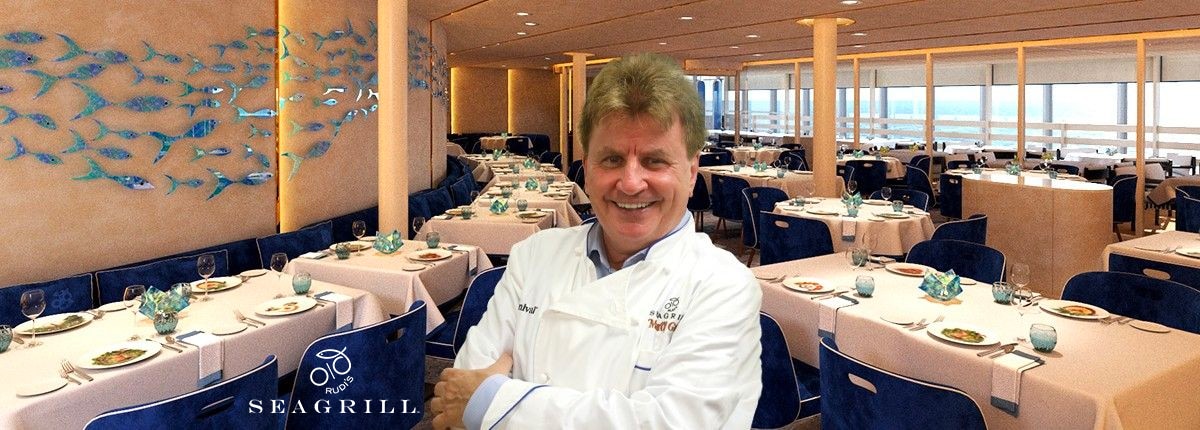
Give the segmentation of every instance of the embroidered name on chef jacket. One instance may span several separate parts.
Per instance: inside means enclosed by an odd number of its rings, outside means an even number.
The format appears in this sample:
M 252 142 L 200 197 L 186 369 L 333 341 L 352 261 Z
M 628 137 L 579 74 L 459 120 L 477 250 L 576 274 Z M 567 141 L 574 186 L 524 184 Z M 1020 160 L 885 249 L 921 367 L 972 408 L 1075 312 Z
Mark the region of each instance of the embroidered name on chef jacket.
M 532 306 L 522 303 L 517 306 L 517 310 L 521 312 L 525 312 L 532 315 L 538 310 L 538 306 Z
M 667 300 L 659 309 L 650 311 L 648 319 L 648 327 L 660 332 L 666 331 L 673 332 L 677 329 L 677 325 L 684 315 L 684 313 L 678 311 L 680 301 L 678 297 L 672 297 Z

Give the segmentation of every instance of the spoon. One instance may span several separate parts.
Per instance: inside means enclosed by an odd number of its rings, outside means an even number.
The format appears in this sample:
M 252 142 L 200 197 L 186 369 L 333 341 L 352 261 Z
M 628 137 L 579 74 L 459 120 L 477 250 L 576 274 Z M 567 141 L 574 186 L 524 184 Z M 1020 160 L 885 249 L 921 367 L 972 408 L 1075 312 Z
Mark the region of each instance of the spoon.
M 171 335 L 169 335 L 165 337 L 165 339 L 168 344 L 175 345 L 179 345 L 185 348 L 189 345 L 179 342 Z

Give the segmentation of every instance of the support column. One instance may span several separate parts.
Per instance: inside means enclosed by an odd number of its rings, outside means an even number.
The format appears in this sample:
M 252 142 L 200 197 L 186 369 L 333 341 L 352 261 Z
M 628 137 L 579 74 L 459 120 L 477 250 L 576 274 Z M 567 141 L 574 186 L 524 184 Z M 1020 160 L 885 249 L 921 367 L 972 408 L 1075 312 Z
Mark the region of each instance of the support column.
M 1136 168 L 1137 174 L 1134 203 L 1135 219 L 1134 225 L 1135 229 L 1134 234 L 1137 238 L 1143 236 L 1145 229 L 1145 210 L 1144 206 L 1145 174 L 1145 115 L 1146 93 L 1145 88 L 1146 48 L 1144 39 L 1138 39 L 1136 47 L 1136 81 L 1137 93 L 1136 124 L 1135 128 L 1136 136 Z
M 794 102 L 794 141 L 797 144 L 801 144 L 802 128 L 802 111 L 801 113 L 802 105 L 801 68 L 799 62 L 795 62 L 793 74 Z M 805 148 L 811 154 L 811 148 Z
M 570 102 L 570 82 L 567 71 L 564 67 L 563 69 L 558 70 L 559 83 L 560 87 L 559 138 L 558 144 L 554 150 L 562 154 L 566 154 L 568 130 L 569 130 L 569 122 L 572 112 Z M 564 168 L 568 167 L 564 163 Z
M 1025 90 L 1026 78 L 1026 64 L 1024 47 L 1022 46 L 1017 48 L 1017 145 L 1015 158 L 1018 165 L 1023 165 L 1025 151 L 1026 129 L 1026 122 L 1025 118 L 1026 110 L 1026 94 Z
M 572 61 L 571 76 L 572 80 L 571 91 L 571 116 L 572 144 L 564 158 L 571 162 L 585 158 L 581 143 L 582 137 L 578 132 L 586 97 L 586 79 L 587 73 L 586 58 L 593 54 L 568 52 L 564 54 L 571 57 Z
M 379 80 L 378 155 L 379 231 L 399 230 L 408 237 L 408 153 L 407 149 L 408 101 L 407 79 L 408 63 L 407 43 L 381 43 L 378 48 Z M 378 1 L 377 16 L 380 40 L 408 41 L 408 1 L 404 0 Z
M 854 20 L 843 18 L 815 18 L 799 20 L 799 23 L 813 28 L 814 33 L 813 40 L 814 103 L 813 118 L 813 151 L 811 155 L 816 194 L 825 197 L 835 197 L 840 194 L 841 184 L 836 172 L 836 105 L 836 76 L 837 60 L 836 56 L 837 30 L 838 25 L 850 25 Z
M 925 108 L 926 112 L 925 119 L 925 144 L 926 153 L 932 162 L 935 142 L 934 139 L 934 110 L 935 106 L 934 99 L 934 74 L 932 54 L 927 53 L 925 60 L 925 77 L 926 93 Z M 926 172 L 927 176 L 931 177 L 933 165 L 931 161 L 930 168 L 930 172 Z
M 734 109 L 733 117 L 734 121 L 733 134 L 734 146 L 738 146 L 742 145 L 740 137 L 740 131 L 742 127 L 741 116 L 742 106 L 740 80 L 741 71 L 739 69 L 735 74 L 733 79 Z
M 853 100 L 853 144 L 856 149 L 861 148 L 860 137 L 860 132 L 861 122 L 860 113 L 861 109 L 860 104 L 860 68 L 859 59 L 855 58 L 853 61 Z

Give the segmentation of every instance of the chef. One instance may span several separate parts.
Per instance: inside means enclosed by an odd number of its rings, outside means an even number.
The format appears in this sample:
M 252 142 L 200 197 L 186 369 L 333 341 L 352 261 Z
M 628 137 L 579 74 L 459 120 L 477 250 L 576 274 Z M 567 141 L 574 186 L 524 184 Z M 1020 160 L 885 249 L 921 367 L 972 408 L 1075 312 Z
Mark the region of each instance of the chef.
M 582 138 L 587 191 L 598 222 L 570 228 L 543 231 L 512 247 L 508 266 L 479 324 L 471 329 L 453 367 L 443 372 L 430 406 L 434 428 L 570 428 L 633 429 L 638 428 L 749 429 L 761 390 L 759 309 L 762 294 L 750 271 L 729 253 L 714 246 L 706 235 L 694 232 L 693 221 L 685 206 L 697 178 L 699 150 L 706 136 L 699 96 L 672 58 L 647 53 L 610 62 L 595 79 L 587 97 L 578 136 Z

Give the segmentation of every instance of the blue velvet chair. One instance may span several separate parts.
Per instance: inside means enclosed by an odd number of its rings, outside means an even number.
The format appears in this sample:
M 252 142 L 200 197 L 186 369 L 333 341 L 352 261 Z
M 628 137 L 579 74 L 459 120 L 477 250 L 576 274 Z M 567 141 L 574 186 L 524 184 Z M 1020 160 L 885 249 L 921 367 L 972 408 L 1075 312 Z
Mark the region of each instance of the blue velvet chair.
M 124 291 L 127 286 L 138 284 L 143 285 L 147 288 L 154 287 L 160 290 L 166 290 L 175 283 L 194 281 L 200 279 L 197 269 L 197 259 L 200 255 L 207 254 L 214 255 L 216 267 L 213 277 L 228 276 L 228 255 L 225 250 L 171 258 L 138 265 L 95 272 L 100 305 L 123 300 Z
M 974 279 L 982 283 L 989 284 L 1003 280 L 1005 265 L 1005 257 L 1002 252 L 984 245 L 970 242 L 955 240 L 927 240 L 916 244 L 910 250 L 907 256 L 906 262 L 925 265 L 944 272 L 953 269 L 957 275 Z
M 947 163 L 947 169 L 951 170 L 956 169 L 968 169 L 972 168 L 974 163 L 969 160 L 949 160 Z
M 1054 170 L 1060 173 L 1070 174 L 1075 175 L 1081 175 L 1081 170 L 1079 166 L 1057 163 L 1050 163 L 1050 169 Z
M 332 218 L 326 221 L 331 223 L 332 239 L 334 243 L 354 240 L 353 231 L 353 221 L 362 221 L 366 224 L 368 235 L 373 235 L 378 229 L 378 206 L 373 206 L 368 208 Z M 255 247 L 255 268 L 259 263 L 257 249 Z M 317 226 L 325 221 L 322 221 L 305 226 L 305 228 Z M 231 257 L 231 268 L 230 273 L 242 273 L 233 269 L 232 254 Z
M 471 282 L 464 296 L 460 310 L 446 314 L 444 323 L 429 334 L 425 343 L 425 355 L 448 360 L 454 360 L 459 349 L 465 341 L 466 336 L 470 329 L 479 323 L 495 290 L 496 286 L 505 273 L 506 266 L 499 266 L 480 272 Z
M 424 343 L 426 332 L 426 304 L 418 299 L 405 314 L 372 325 L 327 335 L 312 342 L 302 355 L 293 389 L 289 397 L 286 429 L 316 429 L 351 428 L 359 430 L 374 429 L 409 429 L 416 425 L 423 417 L 423 389 L 425 368 Z M 339 407 L 341 399 L 371 399 L 380 402 L 387 399 L 388 408 L 395 408 L 395 413 L 358 413 L 354 414 L 312 413 L 312 405 L 323 403 Z M 297 403 L 308 408 L 305 413 L 295 413 Z M 341 389 L 331 393 L 326 390 L 336 387 Z M 373 407 L 382 407 L 381 403 L 374 403 Z M 359 408 L 368 407 L 360 403 Z
M 575 160 L 570 163 L 567 172 L 567 178 L 571 181 L 577 184 L 582 188 L 585 183 L 585 171 L 582 160 Z
M 33 289 L 42 289 L 46 299 L 46 307 L 41 315 L 52 315 L 62 313 L 83 311 L 90 309 L 94 306 L 92 282 L 92 274 L 87 273 L 50 281 L 9 286 L 0 289 L 0 324 L 14 326 L 28 320 L 21 311 L 20 298 L 23 292 Z
M 456 206 L 449 190 L 442 188 L 435 188 L 420 191 L 409 196 L 409 225 L 411 225 L 413 220 L 417 217 L 422 217 L 428 220 L 431 216 L 439 215 Z M 409 239 L 414 238 L 417 232 L 409 230 Z
M 760 212 L 758 219 L 759 246 L 761 250 L 760 265 L 765 265 L 834 253 L 833 240 L 828 227 L 823 221 L 783 215 L 769 212 Z
M 1194 185 L 1181 185 L 1175 187 L 1177 195 L 1181 193 L 1185 194 L 1193 198 L 1200 199 L 1200 186 Z
M 868 364 L 839 351 L 832 339 L 822 337 L 819 351 L 821 406 L 821 428 L 825 430 L 852 430 L 879 429 L 902 430 L 950 429 L 960 430 L 986 429 L 982 412 L 977 403 L 960 390 L 903 376 Z
M 460 206 L 472 204 L 471 193 L 477 190 L 473 175 L 469 171 L 467 174 L 461 177 L 448 188 L 452 201 L 455 206 Z
M 815 414 L 820 411 L 820 400 L 819 375 L 817 370 L 791 358 L 787 341 L 780 326 L 770 315 L 760 312 L 762 380 L 763 387 L 751 426 L 755 429 L 765 429 L 782 428 L 790 425 L 795 421 Z
M 905 183 L 908 189 L 920 191 L 932 197 L 935 195 L 928 175 L 928 171 L 910 165 L 906 165 Z
M 911 159 L 907 165 L 912 166 L 927 172 L 931 171 L 931 165 L 932 159 L 928 155 L 922 154 L 917 154 Z
M 324 222 L 313 226 L 291 232 L 281 233 L 256 239 L 257 240 L 262 268 L 269 268 L 271 255 L 281 252 L 286 253 L 289 259 L 293 259 L 305 253 L 327 249 L 333 242 L 332 222 Z
M 277 385 L 277 362 L 274 355 L 269 355 L 262 364 L 242 374 L 208 387 L 155 402 L 114 410 L 98 415 L 87 423 L 85 430 L 112 430 L 165 428 L 274 430 L 281 428 L 283 414 L 272 413 L 272 401 L 276 399 Z M 257 403 L 261 408 L 257 414 L 251 412 Z
M 522 156 L 528 155 L 531 149 L 531 140 L 525 136 L 510 136 L 506 141 L 505 145 L 508 152 Z
M 750 250 L 747 260 L 747 265 L 751 262 L 756 251 L 759 247 L 758 240 L 759 238 L 756 227 L 758 220 L 757 214 L 763 211 L 771 212 L 777 202 L 788 200 L 787 194 L 782 189 L 767 187 L 748 187 L 741 190 L 742 198 L 742 245 Z
M 940 177 L 940 194 L 938 197 L 940 214 L 947 218 L 958 219 L 962 218 L 961 202 L 962 200 L 962 183 L 963 179 L 961 176 L 950 174 L 942 174 Z
M 958 240 L 976 243 L 983 245 L 986 244 L 987 224 L 987 215 L 981 214 L 973 214 L 968 219 L 949 221 L 944 223 L 936 227 L 931 238 L 933 240 Z
M 550 147 L 550 137 L 545 134 L 524 134 L 522 135 L 529 139 L 530 143 L 531 152 L 540 154 L 549 151 Z
M 1114 314 L 1132 317 L 1136 319 L 1153 322 L 1176 329 L 1200 334 L 1200 290 L 1188 286 L 1177 282 L 1153 278 L 1138 274 L 1118 272 L 1084 272 L 1074 276 L 1067 282 L 1062 295 L 1063 299 L 1087 303 L 1101 307 Z
M 712 186 L 711 193 L 713 215 L 719 219 L 717 228 L 724 224 L 727 229 L 726 220 L 742 222 L 742 197 L 741 190 L 749 187 L 748 181 L 737 177 L 727 176 L 714 173 L 711 177 Z
M 1192 287 L 1200 290 L 1200 269 L 1188 266 L 1115 253 L 1109 253 L 1107 264 L 1107 271 L 1152 275 L 1156 278 L 1165 279 Z
M 1112 184 L 1113 190 L 1113 231 L 1118 235 L 1118 241 L 1124 241 L 1119 226 L 1120 224 L 1128 222 L 1134 229 L 1135 215 L 1135 206 L 1142 202 L 1136 189 L 1136 176 L 1121 176 Z
M 558 152 L 549 151 L 545 151 L 540 154 L 539 159 L 539 163 L 546 163 L 553 164 L 557 168 L 561 170 L 563 166 L 562 165 L 562 154 Z
M 924 211 L 928 211 L 929 195 L 920 191 L 908 189 L 894 189 L 892 193 L 892 201 L 900 200 L 907 204 Z M 875 191 L 870 195 L 869 199 L 882 199 L 882 195 L 880 191 Z
M 701 153 L 699 156 L 699 164 L 701 167 L 716 166 L 729 165 L 733 164 L 732 154 L 726 150 L 722 150 L 713 152 Z
M 1194 232 L 1200 232 L 1200 199 L 1191 197 L 1185 193 L 1179 192 L 1175 196 L 1176 218 L 1175 230 L 1179 231 Z
M 687 205 L 688 210 L 693 212 L 693 216 L 697 221 L 697 230 L 701 230 L 704 224 L 703 219 L 705 211 L 711 210 L 711 197 L 707 186 L 701 174 L 697 173 L 695 182 L 692 193 L 688 200 Z
M 780 154 L 779 159 L 786 164 L 785 168 L 791 170 L 801 170 L 806 171 L 811 170 L 808 165 L 806 159 L 804 149 L 793 149 L 791 150 L 787 150 Z
M 836 168 L 836 175 L 840 177 L 843 181 L 843 187 L 847 184 L 850 179 L 853 179 L 855 170 L 852 166 L 839 164 Z

